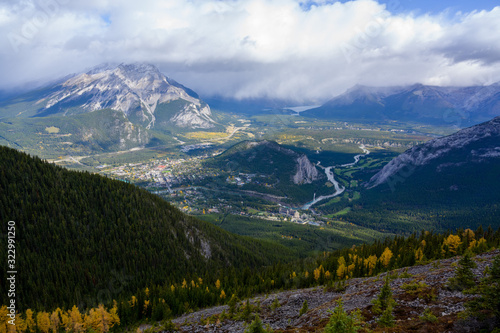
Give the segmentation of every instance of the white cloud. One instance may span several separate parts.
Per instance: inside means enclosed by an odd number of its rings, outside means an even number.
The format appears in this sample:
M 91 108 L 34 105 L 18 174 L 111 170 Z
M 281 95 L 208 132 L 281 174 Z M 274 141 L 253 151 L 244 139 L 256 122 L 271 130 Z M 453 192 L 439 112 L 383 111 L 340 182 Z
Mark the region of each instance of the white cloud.
M 325 100 L 357 83 L 375 85 L 411 84 L 417 82 L 448 85 L 464 85 L 485 82 L 484 76 L 500 80 L 500 7 L 480 12 L 435 15 L 393 14 L 390 9 L 372 0 L 361 0 L 346 2 L 318 1 L 307 9 L 297 0 L 223 0 L 109 1 L 27 0 L 3 2 L 0 6 L 0 89 L 32 81 L 54 78 L 104 62 L 146 61 L 156 64 L 168 75 L 204 95 L 215 94 L 240 97 L 271 97 Z

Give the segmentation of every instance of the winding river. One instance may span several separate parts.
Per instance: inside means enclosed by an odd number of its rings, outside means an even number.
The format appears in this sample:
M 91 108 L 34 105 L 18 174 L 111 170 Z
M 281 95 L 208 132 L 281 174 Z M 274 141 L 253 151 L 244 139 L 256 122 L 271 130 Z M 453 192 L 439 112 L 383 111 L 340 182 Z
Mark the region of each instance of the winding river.
M 319 196 L 318 198 L 314 197 L 312 201 L 302 206 L 302 209 L 306 210 L 308 209 L 318 202 L 327 199 L 332 198 L 341 194 L 345 191 L 345 187 L 339 185 L 339 184 L 334 178 L 334 174 L 331 169 L 336 166 L 325 167 L 324 169 L 328 180 L 334 185 L 335 191 L 332 195 Z M 357 164 L 362 156 L 367 156 L 370 152 L 364 145 L 358 146 L 363 152 L 365 154 L 361 154 L 354 156 L 354 162 L 346 164 L 340 165 L 340 167 L 351 167 Z

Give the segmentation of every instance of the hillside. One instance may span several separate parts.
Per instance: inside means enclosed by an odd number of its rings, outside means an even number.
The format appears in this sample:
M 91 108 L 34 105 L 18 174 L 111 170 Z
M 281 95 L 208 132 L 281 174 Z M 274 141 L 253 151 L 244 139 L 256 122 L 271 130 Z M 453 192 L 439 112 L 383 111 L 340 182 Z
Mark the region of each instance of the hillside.
M 397 233 L 431 229 L 442 230 L 461 228 L 475 228 L 482 224 L 498 227 L 500 219 L 500 208 L 497 204 L 500 200 L 499 182 L 500 158 L 499 150 L 500 136 L 500 116 L 487 122 L 461 130 L 451 135 L 435 139 L 414 147 L 401 154 L 385 165 L 382 169 L 363 172 L 366 178 L 365 187 L 360 200 L 352 205 L 353 210 L 346 216 L 349 221 L 364 226 Z
M 233 146 L 217 157 L 206 161 L 205 165 L 232 173 L 236 175 L 249 175 L 254 181 L 250 184 L 242 187 L 242 189 L 255 191 L 261 193 L 267 193 L 281 198 L 285 201 L 302 204 L 310 200 L 316 191 L 325 191 L 326 187 L 322 188 L 325 183 L 326 177 L 324 173 L 311 162 L 306 155 L 272 141 L 265 140 L 261 141 L 243 141 Z
M 36 308 L 70 307 L 75 304 L 85 307 L 98 302 L 110 302 L 110 298 L 125 297 L 131 292 L 148 285 L 175 283 L 196 275 L 208 281 L 220 272 L 229 269 L 255 268 L 291 258 L 290 251 L 280 246 L 234 235 L 210 224 L 187 216 L 158 197 L 132 185 L 91 174 L 69 171 L 6 147 L 0 147 L 0 215 L 5 225 L 10 220 L 16 221 L 16 268 L 19 273 L 17 296 L 21 311 L 29 307 Z M 6 283 L 0 285 L 1 303 L 6 304 L 7 300 Z M 6 262 L 6 251 L 0 251 L 0 262 Z M 1 237 L 0 246 L 6 248 L 7 237 Z M 0 273 L 0 279 L 6 280 L 6 270 Z M 109 287 L 114 283 L 118 283 L 120 287 Z M 102 299 L 102 291 L 109 293 Z
M 460 258 L 456 257 L 406 269 L 400 269 L 381 274 L 375 277 L 350 279 L 346 283 L 345 290 L 335 290 L 335 288 L 320 287 L 281 292 L 253 298 L 249 301 L 254 308 L 253 314 L 258 314 L 264 325 L 269 325 L 275 333 L 310 332 L 321 332 L 328 322 L 331 315 L 328 311 L 334 310 L 338 300 L 342 300 L 344 309 L 348 312 L 359 309 L 364 320 L 362 332 L 450 332 L 479 332 L 480 325 L 477 321 L 460 319 L 459 315 L 464 309 L 464 303 L 478 296 L 457 291 L 450 291 L 445 285 L 450 277 L 454 276 L 455 267 Z M 243 320 L 226 319 L 217 321 L 223 312 L 229 313 L 229 306 L 219 306 L 179 317 L 172 321 L 180 327 L 180 332 L 205 332 L 209 331 L 239 333 L 244 331 L 249 324 Z M 394 309 L 395 322 L 394 327 L 384 327 L 375 322 L 380 316 L 374 313 L 373 301 L 379 294 L 387 276 L 390 280 L 390 285 L 394 298 L 397 303 Z M 473 271 L 476 282 L 485 277 L 484 271 L 487 266 L 491 268 L 494 256 L 500 255 L 500 251 L 496 250 L 475 257 L 478 265 Z M 299 314 L 305 300 L 308 305 L 308 310 L 304 315 Z M 425 311 L 429 311 L 433 315 L 422 318 Z M 242 302 L 240 306 L 244 308 L 246 303 Z

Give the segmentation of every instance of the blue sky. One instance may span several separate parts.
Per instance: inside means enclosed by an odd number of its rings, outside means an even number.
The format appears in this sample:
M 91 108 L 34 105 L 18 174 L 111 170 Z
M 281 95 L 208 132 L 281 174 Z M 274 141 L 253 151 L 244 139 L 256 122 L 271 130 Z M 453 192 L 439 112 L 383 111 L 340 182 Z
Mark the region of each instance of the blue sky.
M 388 9 L 397 9 L 393 11 L 397 13 L 404 12 L 415 12 L 419 14 L 428 13 L 436 14 L 447 10 L 453 13 L 460 11 L 463 12 L 470 12 L 476 10 L 489 10 L 499 5 L 499 1 L 489 0 L 455 0 L 457 1 L 444 0 L 387 0 L 389 1 L 381 0 L 379 2 L 387 5 Z M 340 2 L 346 2 L 345 0 Z
M 2 0 L 0 7 L 0 90 L 34 83 L 39 84 L 104 63 L 148 62 L 157 65 L 162 72 L 204 96 L 217 95 L 239 98 L 269 97 L 321 102 L 341 93 L 356 84 L 376 86 L 401 85 L 417 83 L 446 86 L 485 85 L 500 81 L 500 7 L 495 7 L 498 1 L 379 0 L 359 0 L 338 2 L 330 0 L 302 0 L 136 0 L 105 1 L 99 0 Z

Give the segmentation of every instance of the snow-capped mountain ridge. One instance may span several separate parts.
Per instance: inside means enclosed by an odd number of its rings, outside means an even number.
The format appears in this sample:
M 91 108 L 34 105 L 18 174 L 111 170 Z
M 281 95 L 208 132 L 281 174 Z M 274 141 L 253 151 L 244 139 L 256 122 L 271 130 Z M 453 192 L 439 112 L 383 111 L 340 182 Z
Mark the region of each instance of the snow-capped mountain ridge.
M 63 109 L 68 105 L 76 104 L 81 108 L 89 112 L 106 108 L 110 108 L 124 112 L 126 116 L 134 115 L 149 129 L 155 127 L 156 117 L 155 112 L 159 104 L 166 103 L 176 100 L 182 100 L 186 102 L 186 106 L 179 110 L 172 121 L 176 125 L 182 127 L 205 128 L 214 127 L 210 109 L 195 93 L 162 74 L 154 65 L 140 63 L 138 64 L 121 64 L 115 67 L 106 64 L 95 68 L 87 72 L 73 77 L 62 83 L 55 92 L 46 98 L 45 110 L 54 109 Z

